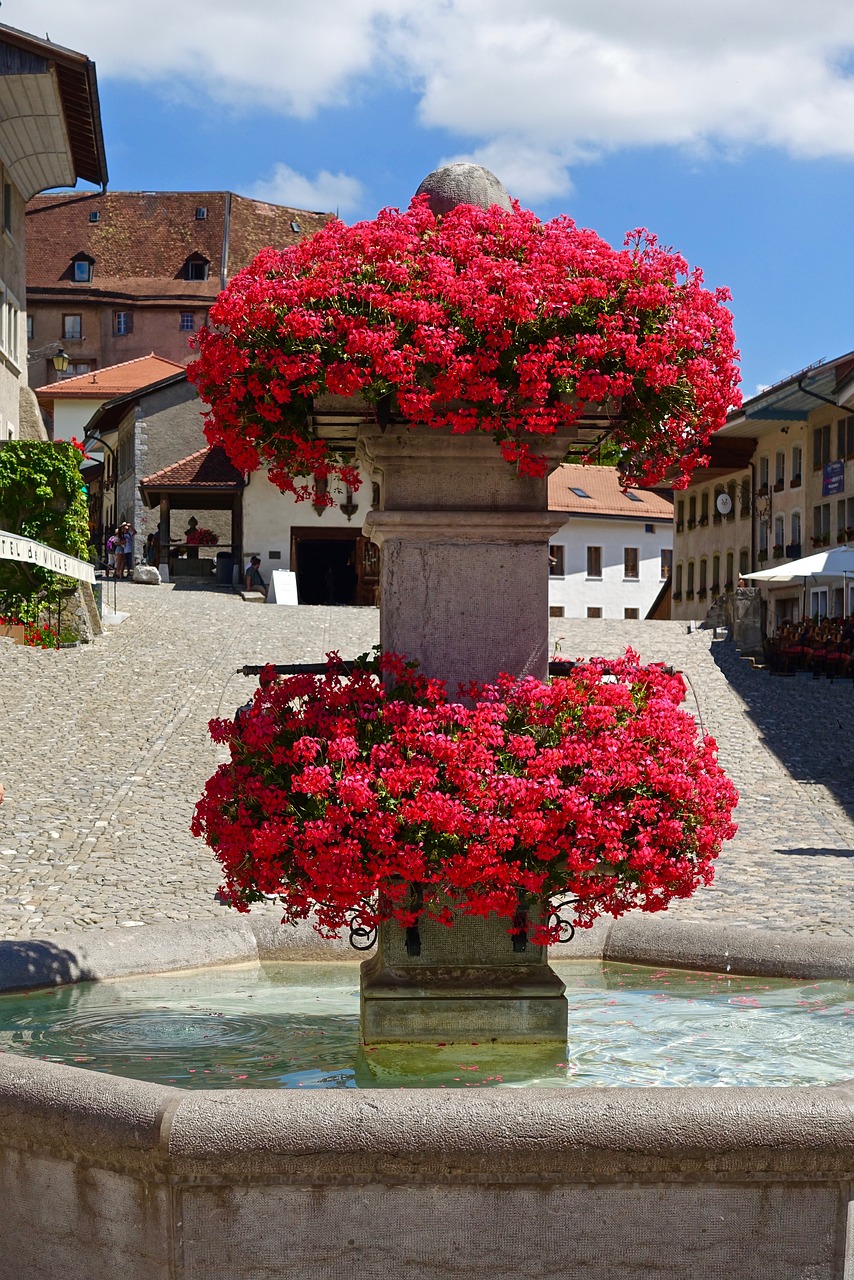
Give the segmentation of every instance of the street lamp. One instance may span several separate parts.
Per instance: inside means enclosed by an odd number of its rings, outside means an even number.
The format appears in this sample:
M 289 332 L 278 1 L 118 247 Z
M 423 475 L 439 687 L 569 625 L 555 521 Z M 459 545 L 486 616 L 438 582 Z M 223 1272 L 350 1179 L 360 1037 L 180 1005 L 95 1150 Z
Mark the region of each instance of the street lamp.
M 66 372 L 69 366 L 70 358 L 58 341 L 36 350 L 28 350 L 27 356 L 28 364 L 43 357 L 49 357 L 56 372 L 61 374 Z

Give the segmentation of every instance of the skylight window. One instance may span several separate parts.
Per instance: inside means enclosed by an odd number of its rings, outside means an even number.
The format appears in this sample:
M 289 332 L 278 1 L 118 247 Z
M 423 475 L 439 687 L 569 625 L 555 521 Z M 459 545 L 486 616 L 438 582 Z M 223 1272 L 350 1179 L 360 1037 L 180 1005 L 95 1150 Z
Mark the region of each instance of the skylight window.
M 207 219 L 208 210 L 206 206 L 200 206 L 195 208 L 195 220 L 202 221 Z
M 298 220 L 292 220 L 290 224 L 292 231 L 296 234 L 300 233 L 301 229 L 300 224 Z
M 96 223 L 100 221 L 100 212 L 97 210 L 93 210 L 89 212 L 89 223 Z
M 579 487 L 570 486 L 571 491 L 578 497 L 586 499 L 590 499 L 590 495 L 583 489 Z
M 638 494 L 632 491 L 627 491 L 626 496 L 629 500 L 636 502 L 642 502 L 643 500 Z

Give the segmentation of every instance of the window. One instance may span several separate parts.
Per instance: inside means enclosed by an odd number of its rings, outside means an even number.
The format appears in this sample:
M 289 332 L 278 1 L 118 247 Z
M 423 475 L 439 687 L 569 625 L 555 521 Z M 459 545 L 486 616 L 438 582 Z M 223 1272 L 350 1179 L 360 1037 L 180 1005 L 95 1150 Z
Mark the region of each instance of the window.
M 640 495 L 633 491 L 629 490 L 626 494 L 627 499 L 640 504 L 643 500 Z
M 79 361 L 75 362 L 70 362 L 66 371 L 57 375 L 57 380 L 60 381 L 82 375 L 90 372 L 93 366 L 91 361 Z
M 639 553 L 638 548 L 632 547 L 624 548 L 624 578 L 635 580 L 639 578 Z
M 714 594 L 718 593 L 720 589 L 720 557 L 718 553 L 713 556 L 712 569 L 712 576 L 711 589 Z
M 199 221 L 203 221 L 207 219 L 207 207 L 203 206 L 200 206 L 195 208 L 195 220 Z
M 749 477 L 744 477 L 741 482 L 740 489 L 740 516 L 745 517 L 750 516 L 751 506 L 751 482 Z
M 639 609 L 636 607 L 626 607 L 624 610 L 624 619 L 629 620 L 639 620 Z
M 12 187 L 9 182 L 4 181 L 3 186 L 3 228 L 10 236 L 12 232 Z
M 298 234 L 301 232 L 301 228 L 300 224 L 298 220 L 295 219 L 291 221 L 290 226 L 293 233 Z
M 724 586 L 725 590 L 732 591 L 734 584 L 734 554 L 731 550 L 726 557 L 726 576 Z
M 62 336 L 64 340 L 80 340 L 82 337 L 82 318 L 80 314 L 68 314 L 63 316 Z
M 691 495 L 689 498 L 688 515 L 688 529 L 691 530 L 696 526 L 696 495 Z
M 97 210 L 91 210 L 88 215 L 88 219 L 90 223 L 98 223 L 100 220 L 100 212 Z
M 749 552 L 747 548 L 742 548 L 739 553 L 739 575 L 742 576 L 749 572 Z
M 837 459 L 843 460 L 854 455 L 854 416 L 850 416 L 837 420 Z
M 844 541 L 846 526 L 846 500 L 843 498 L 837 500 L 837 514 L 836 525 L 837 541 Z
M 769 524 L 767 520 L 763 520 L 759 522 L 758 537 L 758 558 L 763 562 L 768 559 L 769 539 Z
M 181 312 L 180 319 L 180 331 L 185 332 L 193 332 L 195 329 L 195 316 L 193 312 Z
M 799 512 L 794 512 L 791 516 L 791 543 L 787 550 L 787 554 L 792 558 L 799 558 L 801 553 L 801 516 Z
M 672 549 L 666 548 L 662 548 L 660 554 L 660 576 L 663 581 L 672 574 L 672 560 L 673 554 Z
M 677 501 L 676 508 L 676 531 L 677 533 L 682 531 L 684 526 L 684 515 L 685 507 L 684 500 L 681 499 Z
M 549 546 L 549 574 L 552 576 L 563 576 L 565 571 L 564 568 L 564 546 L 560 544 L 554 544 Z
M 830 529 L 830 503 L 815 505 L 813 512 L 813 541 L 815 545 L 822 545 L 829 543 Z
M 34 317 L 28 313 L 27 318 L 27 340 L 32 342 L 34 335 Z
M 586 612 L 587 618 L 602 618 L 602 607 L 594 607 L 588 606 Z
M 783 514 L 778 514 L 774 520 L 774 535 L 773 554 L 775 559 L 783 558 L 785 547 L 785 522 Z
M 775 483 L 774 488 L 776 493 L 782 491 L 785 485 L 785 453 L 782 451 L 777 451 L 775 457 Z
M 570 486 L 570 490 L 577 496 L 584 499 L 590 499 L 590 495 L 582 488 Z
M 73 260 L 73 278 L 75 282 L 82 283 L 92 282 L 94 261 L 87 257 L 81 257 Z
M 551 617 L 560 618 L 565 616 L 565 608 L 562 606 L 549 606 L 549 616 Z
M 770 469 L 769 458 L 766 456 L 759 459 L 759 486 L 758 491 L 760 495 L 764 495 L 768 493 L 769 489 L 769 479 Z
M 201 256 L 197 255 L 187 259 L 185 266 L 185 278 L 190 281 L 204 281 L 208 279 L 209 261 Z
M 587 546 L 587 578 L 602 578 L 602 548 L 599 546 Z
M 830 459 L 830 435 L 831 431 L 830 424 L 825 424 L 824 426 L 815 428 L 813 432 L 813 470 L 820 470 Z
M 675 571 L 673 597 L 675 599 L 681 599 L 682 594 L 683 576 L 683 566 L 680 561 L 676 566 Z
M 802 480 L 803 451 L 801 445 L 794 445 L 792 451 L 792 473 L 790 481 L 790 487 L 800 487 Z
M 707 580 L 708 570 L 708 562 L 706 558 L 700 559 L 699 584 L 699 590 L 698 592 L 699 598 L 704 598 L 707 593 L 708 584 Z
M 119 336 L 127 335 L 133 332 L 133 316 L 131 312 L 127 311 L 117 311 L 113 313 L 113 331 L 114 335 Z
M 695 578 L 695 565 L 694 561 L 689 561 L 687 568 L 687 576 L 686 599 L 693 600 L 694 596 Z
M 699 524 L 707 527 L 709 518 L 709 490 L 704 490 L 701 495 L 701 502 Z
M 645 524 L 644 530 L 645 534 L 655 534 L 655 528 L 654 524 Z
M 724 493 L 724 489 L 723 485 L 716 485 L 714 491 L 713 514 L 713 520 L 714 524 L 721 524 L 723 517 L 718 508 L 718 498 Z

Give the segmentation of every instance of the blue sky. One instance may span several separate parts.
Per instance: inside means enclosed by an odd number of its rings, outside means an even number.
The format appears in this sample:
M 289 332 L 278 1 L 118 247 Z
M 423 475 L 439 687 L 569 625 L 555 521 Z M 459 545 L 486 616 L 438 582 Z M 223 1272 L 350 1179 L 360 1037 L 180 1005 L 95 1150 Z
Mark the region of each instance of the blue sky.
M 851 250 L 854 203 L 854 4 L 838 0 L 648 0 L 644 6 L 622 0 L 424 0 L 242 0 L 212 0 L 180 7 L 168 0 L 4 0 L 1 21 L 87 53 L 97 64 L 112 189 L 228 189 L 306 208 L 338 209 L 346 221 L 373 216 L 382 205 L 405 205 L 424 174 L 447 159 L 476 159 L 494 170 L 514 196 L 545 219 L 564 212 L 618 244 L 627 229 L 643 224 L 703 269 L 709 284 L 731 287 L 746 395 L 814 361 L 854 348 Z

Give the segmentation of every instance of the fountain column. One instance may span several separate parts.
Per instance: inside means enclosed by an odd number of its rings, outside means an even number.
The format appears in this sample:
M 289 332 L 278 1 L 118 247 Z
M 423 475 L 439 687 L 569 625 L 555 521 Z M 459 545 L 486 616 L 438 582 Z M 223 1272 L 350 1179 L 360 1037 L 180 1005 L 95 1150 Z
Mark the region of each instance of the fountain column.
M 380 631 L 382 649 L 417 659 L 424 674 L 446 680 L 451 698 L 469 681 L 490 682 L 501 672 L 546 679 L 548 664 L 548 543 L 564 519 L 548 512 L 548 478 L 522 477 L 504 460 L 491 434 L 466 434 L 390 422 L 387 426 L 362 425 L 357 436 L 357 452 L 363 467 L 379 487 L 380 505 L 365 519 L 364 534 L 381 547 Z M 548 965 L 546 949 L 509 934 L 507 920 L 466 916 L 449 928 L 422 916 L 416 936 L 390 921 L 380 927 L 377 954 L 362 966 L 361 1001 L 362 1036 L 365 1044 L 484 1042 L 565 1045 L 567 1016 L 563 984 Z M 458 203 L 511 205 L 495 176 L 476 166 L 456 164 L 429 176 L 418 190 L 428 192 L 434 212 L 440 215 Z M 536 446 L 554 471 L 575 436 L 573 432 L 537 438 Z

